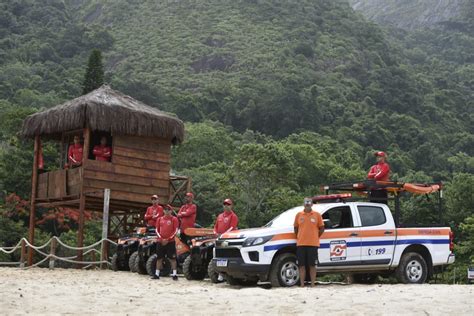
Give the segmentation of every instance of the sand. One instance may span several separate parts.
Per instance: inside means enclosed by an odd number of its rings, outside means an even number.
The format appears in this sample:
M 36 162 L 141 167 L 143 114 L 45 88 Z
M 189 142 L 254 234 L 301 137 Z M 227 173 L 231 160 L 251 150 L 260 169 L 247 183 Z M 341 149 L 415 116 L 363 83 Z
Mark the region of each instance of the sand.
M 139 275 L 135 273 L 92 270 L 57 269 L 53 270 L 36 268 L 25 270 L 14 268 L 0 268 L 0 315 L 23 314 L 72 314 L 89 315 L 93 314 L 134 315 L 221 315 L 225 314 L 230 315 L 324 315 L 328 314 L 345 315 L 410 315 L 414 314 L 435 315 L 474 315 L 474 286 L 464 285 L 322 285 L 312 288 L 269 288 L 265 286 L 245 287 L 232 287 L 226 284 L 212 284 L 209 280 L 199 281 L 188 281 L 182 276 L 177 282 L 167 278 L 152 280 L 147 276 Z

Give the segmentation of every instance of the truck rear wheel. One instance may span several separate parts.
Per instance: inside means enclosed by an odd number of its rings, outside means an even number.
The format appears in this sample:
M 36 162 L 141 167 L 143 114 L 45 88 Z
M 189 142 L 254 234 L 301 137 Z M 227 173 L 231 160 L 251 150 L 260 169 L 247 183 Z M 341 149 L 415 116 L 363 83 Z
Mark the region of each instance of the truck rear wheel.
M 281 286 L 284 287 L 290 287 L 298 284 L 299 280 L 299 271 L 298 267 L 296 263 L 296 255 L 289 253 L 285 253 L 278 256 L 273 263 L 270 273 L 269 279 L 272 286 L 277 287 Z
M 409 252 L 404 254 L 401 259 L 396 271 L 396 277 L 399 282 L 407 284 L 419 284 L 423 283 L 427 280 L 428 272 L 428 267 L 426 262 L 424 258 L 420 254 L 413 252 Z
M 132 253 L 129 259 L 129 267 L 130 271 L 136 273 L 138 269 L 138 251 L 136 251 Z

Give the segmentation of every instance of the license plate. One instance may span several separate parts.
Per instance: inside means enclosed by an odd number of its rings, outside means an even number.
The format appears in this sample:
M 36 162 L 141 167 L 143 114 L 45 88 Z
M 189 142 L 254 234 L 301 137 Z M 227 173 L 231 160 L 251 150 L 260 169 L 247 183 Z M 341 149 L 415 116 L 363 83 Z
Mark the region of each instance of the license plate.
M 227 265 L 228 261 L 226 260 L 216 260 L 216 266 L 219 267 L 227 267 Z

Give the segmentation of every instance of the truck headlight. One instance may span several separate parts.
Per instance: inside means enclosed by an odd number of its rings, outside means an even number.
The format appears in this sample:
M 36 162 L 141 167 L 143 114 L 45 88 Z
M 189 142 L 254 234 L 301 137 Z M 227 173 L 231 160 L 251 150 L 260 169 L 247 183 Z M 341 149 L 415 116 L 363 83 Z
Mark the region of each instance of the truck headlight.
M 246 239 L 245 240 L 243 243 L 243 247 L 246 247 L 260 245 L 265 243 L 272 239 L 273 235 L 269 235 L 271 236 L 257 237 L 250 237 Z

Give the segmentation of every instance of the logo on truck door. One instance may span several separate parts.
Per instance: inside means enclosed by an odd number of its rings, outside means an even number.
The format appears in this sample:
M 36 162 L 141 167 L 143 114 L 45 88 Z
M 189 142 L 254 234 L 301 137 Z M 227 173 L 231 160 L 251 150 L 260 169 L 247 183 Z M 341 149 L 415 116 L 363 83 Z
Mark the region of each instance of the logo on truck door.
M 330 241 L 330 260 L 333 261 L 339 261 L 346 260 L 347 254 L 347 245 L 345 240 L 338 240 L 334 241 Z

